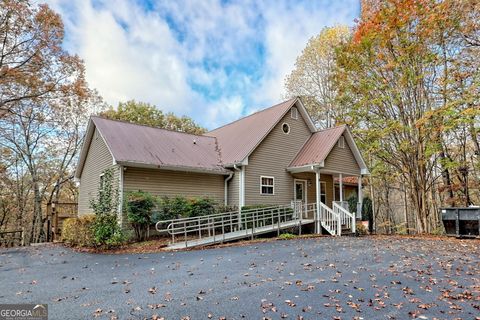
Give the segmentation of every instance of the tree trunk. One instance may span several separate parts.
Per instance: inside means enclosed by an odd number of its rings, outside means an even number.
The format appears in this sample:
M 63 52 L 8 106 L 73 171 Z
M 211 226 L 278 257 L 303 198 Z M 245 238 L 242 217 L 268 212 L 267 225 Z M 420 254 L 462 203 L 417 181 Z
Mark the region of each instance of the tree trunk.
M 38 181 L 34 180 L 33 182 L 34 194 L 34 207 L 32 227 L 32 242 L 37 243 L 40 241 L 41 237 L 43 224 L 42 215 L 42 198 Z

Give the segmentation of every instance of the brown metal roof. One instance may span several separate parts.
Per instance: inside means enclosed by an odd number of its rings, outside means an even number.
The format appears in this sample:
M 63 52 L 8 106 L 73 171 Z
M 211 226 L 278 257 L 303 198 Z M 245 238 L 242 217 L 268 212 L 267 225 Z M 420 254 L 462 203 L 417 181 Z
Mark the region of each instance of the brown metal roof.
M 326 158 L 338 140 L 340 136 L 344 133 L 346 126 L 340 126 L 331 128 L 316 132 L 309 139 L 305 144 L 291 163 L 289 167 L 298 167 L 302 166 L 309 165 L 321 164 Z
M 357 186 L 358 184 L 358 177 L 354 176 L 348 176 L 342 178 L 343 184 L 348 185 L 353 185 Z M 335 176 L 334 181 L 335 183 L 339 183 L 340 179 L 336 177 Z M 362 185 L 366 185 L 366 181 L 364 180 L 362 180 Z
M 104 139 L 115 160 L 119 163 L 142 165 L 176 169 L 189 171 L 189 169 L 196 170 L 194 169 L 223 173 L 230 172 L 222 167 L 219 151 L 214 137 L 196 135 L 173 131 L 152 127 L 134 124 L 126 122 L 106 119 L 98 117 L 92 117 L 91 119 Z
M 226 125 L 211 131 L 205 134 L 207 136 L 216 137 L 219 145 L 223 163 L 226 164 L 233 164 L 243 161 L 256 147 L 281 119 L 290 108 L 298 99 L 294 98 L 260 111 Z

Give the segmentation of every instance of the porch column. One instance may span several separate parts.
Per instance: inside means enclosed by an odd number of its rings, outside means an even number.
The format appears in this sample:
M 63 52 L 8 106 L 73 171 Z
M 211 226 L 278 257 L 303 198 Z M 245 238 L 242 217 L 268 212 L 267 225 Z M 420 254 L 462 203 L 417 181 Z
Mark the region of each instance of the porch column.
M 357 213 L 357 217 L 356 215 L 357 220 L 361 220 L 361 215 L 363 199 L 362 190 L 362 177 L 361 173 L 358 177 L 358 194 Z
M 316 174 L 316 202 L 317 212 L 315 221 L 316 231 L 317 234 L 321 234 L 321 218 L 320 214 L 321 210 L 320 206 L 321 200 L 321 189 L 320 176 L 320 172 L 318 168 L 315 172 Z
M 339 190 L 340 202 L 343 202 L 343 175 L 341 172 L 339 175 Z M 342 205 L 343 207 L 343 204 Z

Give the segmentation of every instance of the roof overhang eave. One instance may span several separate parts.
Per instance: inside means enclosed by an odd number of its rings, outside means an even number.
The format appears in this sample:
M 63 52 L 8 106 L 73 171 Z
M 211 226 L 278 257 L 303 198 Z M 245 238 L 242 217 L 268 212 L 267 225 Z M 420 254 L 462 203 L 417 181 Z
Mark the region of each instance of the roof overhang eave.
M 324 163 L 323 162 L 321 163 L 315 163 L 299 166 L 291 167 L 287 167 L 287 171 L 293 173 L 310 172 L 314 172 L 324 167 Z
M 222 175 L 228 175 L 232 172 L 230 170 L 223 168 L 215 169 L 196 167 L 183 166 L 167 165 L 160 165 L 131 161 L 127 161 L 117 161 L 118 164 L 127 167 L 143 168 L 152 169 L 157 169 L 173 171 L 189 172 L 196 173 L 202 173 Z
M 85 137 L 81 148 L 79 157 L 75 171 L 74 176 L 75 179 L 80 179 L 83 169 L 88 151 L 93 135 L 95 127 L 92 120 L 90 118 L 87 125 L 87 127 Z

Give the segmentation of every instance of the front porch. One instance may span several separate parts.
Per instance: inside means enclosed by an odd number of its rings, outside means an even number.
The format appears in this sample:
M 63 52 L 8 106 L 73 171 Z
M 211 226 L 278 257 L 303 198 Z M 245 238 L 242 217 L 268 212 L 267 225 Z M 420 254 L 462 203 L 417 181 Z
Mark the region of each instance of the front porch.
M 357 204 L 355 212 L 357 221 L 361 218 L 362 198 L 362 173 L 358 174 L 335 172 L 319 169 L 312 166 L 290 169 L 288 170 L 293 178 L 293 202 L 301 202 L 302 204 L 309 203 L 315 203 L 319 208 L 321 202 L 332 209 L 335 204 L 340 206 L 350 212 L 345 190 L 344 179 L 354 177 L 357 182 L 356 191 Z

